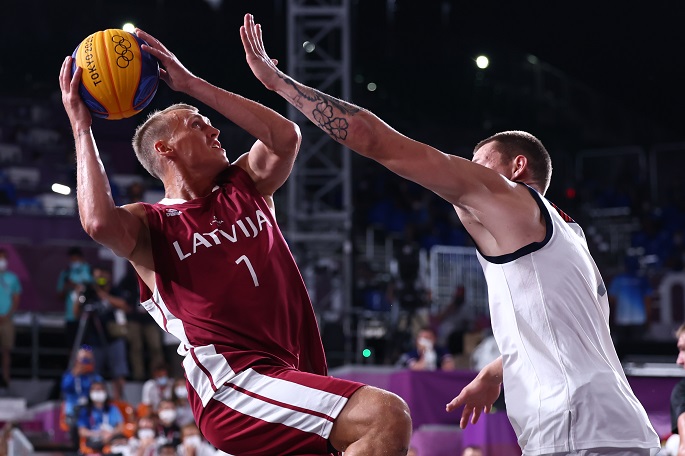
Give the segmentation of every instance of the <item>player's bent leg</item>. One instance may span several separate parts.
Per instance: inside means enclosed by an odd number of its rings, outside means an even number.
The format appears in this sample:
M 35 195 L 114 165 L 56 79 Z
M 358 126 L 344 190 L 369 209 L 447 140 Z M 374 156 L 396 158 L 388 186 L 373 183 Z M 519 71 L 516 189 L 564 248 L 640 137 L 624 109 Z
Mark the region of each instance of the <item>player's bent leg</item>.
M 345 456 L 363 455 L 368 456 L 403 456 L 407 454 L 411 435 L 412 427 L 409 409 L 406 403 L 398 395 L 370 386 L 364 386 L 355 392 L 349 399 L 335 421 L 329 439 L 330 443 L 336 450 L 345 452 Z

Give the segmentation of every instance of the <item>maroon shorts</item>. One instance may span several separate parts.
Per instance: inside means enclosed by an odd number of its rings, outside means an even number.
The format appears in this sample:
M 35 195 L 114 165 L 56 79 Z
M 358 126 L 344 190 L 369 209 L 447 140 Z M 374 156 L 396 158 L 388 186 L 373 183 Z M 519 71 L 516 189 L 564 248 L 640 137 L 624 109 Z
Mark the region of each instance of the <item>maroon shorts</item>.
M 260 366 L 245 370 L 220 387 L 204 407 L 198 421 L 199 428 L 206 439 L 217 448 L 231 455 L 328 455 L 331 451 L 328 439 L 335 420 L 353 393 L 364 385 L 356 382 L 317 375 L 280 367 Z M 194 410 L 201 408 L 200 399 L 191 389 L 189 399 Z

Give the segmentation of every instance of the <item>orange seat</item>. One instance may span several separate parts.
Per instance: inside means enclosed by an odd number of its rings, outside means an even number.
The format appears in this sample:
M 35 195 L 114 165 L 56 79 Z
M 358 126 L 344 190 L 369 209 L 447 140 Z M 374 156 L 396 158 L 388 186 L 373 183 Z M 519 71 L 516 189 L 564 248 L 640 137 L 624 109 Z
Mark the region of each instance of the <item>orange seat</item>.
M 137 407 L 137 417 L 140 418 L 145 417 L 149 417 L 151 414 L 151 409 L 149 405 L 143 403 L 139 403 Z
M 66 413 L 65 412 L 66 404 L 63 400 L 60 407 L 59 420 L 59 429 L 65 432 L 68 432 L 70 429 L 69 425 L 67 421 Z
M 135 433 L 136 427 L 136 415 L 133 406 L 129 403 L 125 401 L 121 400 L 116 401 L 112 399 L 111 404 L 117 407 L 120 411 L 122 415 L 124 422 L 123 430 L 122 432 L 124 436 L 128 438 L 132 437 Z

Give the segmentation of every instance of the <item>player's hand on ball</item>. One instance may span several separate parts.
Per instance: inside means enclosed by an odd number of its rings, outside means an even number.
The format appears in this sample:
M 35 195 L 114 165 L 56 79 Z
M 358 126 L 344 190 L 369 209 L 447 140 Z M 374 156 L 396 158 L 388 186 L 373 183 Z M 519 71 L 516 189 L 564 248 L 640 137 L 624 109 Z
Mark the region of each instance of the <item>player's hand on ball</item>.
M 501 384 L 486 381 L 478 377 L 463 388 L 459 395 L 446 405 L 446 409 L 449 413 L 463 405 L 464 407 L 460 421 L 460 426 L 462 429 L 466 428 L 469 422 L 476 424 L 482 412 L 488 413 L 491 411 L 492 405 L 500 395 Z
M 256 77 L 270 90 L 274 90 L 282 74 L 280 70 L 276 66 L 278 61 L 269 57 L 265 50 L 262 38 L 262 30 L 260 24 L 255 24 L 252 14 L 246 14 L 244 20 L 244 24 L 240 29 L 240 33 L 246 55 L 247 62 Z
M 176 56 L 157 39 L 148 33 L 138 28 L 134 32 L 138 37 L 143 39 L 148 44 L 142 46 L 142 49 L 148 52 L 159 60 L 163 68 L 160 68 L 160 78 L 173 90 L 183 92 L 188 92 L 191 81 L 196 78 L 188 69 L 183 66 Z
M 92 118 L 89 110 L 79 95 L 79 85 L 81 80 L 82 68 L 78 67 L 71 78 L 72 57 L 68 56 L 64 60 L 60 70 L 59 81 L 62 94 L 62 101 L 71 123 L 72 128 L 75 134 L 81 130 L 90 128 L 92 122 Z

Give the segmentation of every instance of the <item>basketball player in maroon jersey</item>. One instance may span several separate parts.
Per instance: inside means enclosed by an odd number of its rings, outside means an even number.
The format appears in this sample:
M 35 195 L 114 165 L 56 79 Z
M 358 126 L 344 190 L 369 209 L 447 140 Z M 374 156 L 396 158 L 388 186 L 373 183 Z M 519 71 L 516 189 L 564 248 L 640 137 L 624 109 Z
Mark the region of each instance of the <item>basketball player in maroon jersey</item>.
M 190 73 L 164 45 L 142 30 L 136 33 L 150 45 L 143 48 L 159 59 L 163 67 L 159 76 L 174 90 L 182 92 L 209 106 L 258 139 L 250 149 L 231 164 L 218 139 L 219 131 L 193 106 L 178 104 L 150 116 L 137 130 L 132 143 L 141 164 L 164 184 L 165 198 L 157 204 L 137 203 L 116 207 L 91 129 L 91 115 L 77 93 L 82 70 L 70 77 L 71 57 L 65 58 L 60 75 L 62 98 L 75 137 L 77 164 L 77 197 L 82 226 L 93 239 L 131 262 L 139 275 L 142 303 L 158 324 L 179 339 L 191 407 L 202 434 L 217 448 L 234 455 L 305 455 L 345 451 L 346 455 L 406 455 L 412 424 L 406 404 L 394 394 L 358 383 L 328 377 L 324 353 L 311 303 L 297 266 L 276 223 L 272 195 L 288 178 L 300 145 L 299 127 L 270 109 L 212 85 Z

